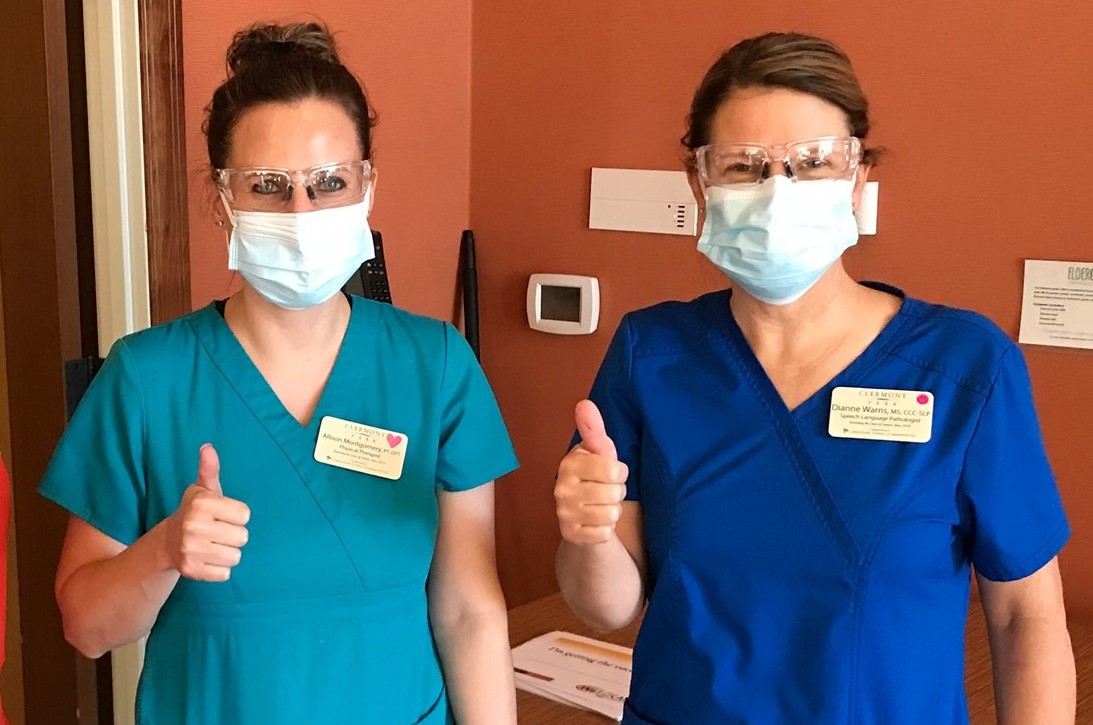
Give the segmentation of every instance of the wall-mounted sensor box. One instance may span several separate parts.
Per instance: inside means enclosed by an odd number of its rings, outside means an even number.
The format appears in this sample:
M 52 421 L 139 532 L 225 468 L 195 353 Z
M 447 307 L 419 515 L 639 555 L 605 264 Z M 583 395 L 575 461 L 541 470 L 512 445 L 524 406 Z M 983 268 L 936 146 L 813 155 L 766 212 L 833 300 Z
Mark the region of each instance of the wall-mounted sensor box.
M 676 171 L 592 168 L 589 216 L 589 228 L 596 229 L 659 233 L 694 236 L 697 230 L 698 207 L 684 172 Z
M 598 281 L 595 277 L 559 274 L 533 274 L 529 279 L 527 291 L 526 304 L 528 324 L 532 329 L 554 334 L 575 335 L 591 334 L 597 329 L 600 303 Z

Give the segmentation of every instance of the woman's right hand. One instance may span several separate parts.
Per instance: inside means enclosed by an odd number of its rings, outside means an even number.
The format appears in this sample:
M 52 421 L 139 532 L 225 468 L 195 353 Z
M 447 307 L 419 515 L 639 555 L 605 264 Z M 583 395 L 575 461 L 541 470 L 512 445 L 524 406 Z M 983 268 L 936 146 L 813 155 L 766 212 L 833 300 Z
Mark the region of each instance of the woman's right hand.
M 251 510 L 242 502 L 224 496 L 219 479 L 220 467 L 218 456 L 212 444 L 206 444 L 200 449 L 197 481 L 186 489 L 179 507 L 167 520 L 165 542 L 168 564 L 186 578 L 202 581 L 223 582 L 230 578 L 231 570 L 241 560 L 241 549 L 248 541 L 247 525 Z
M 557 515 L 562 536 L 567 541 L 580 545 L 603 543 L 615 536 L 615 526 L 621 515 L 629 467 L 619 461 L 614 443 L 607 434 L 602 416 L 595 404 L 588 400 L 583 400 L 577 404 L 575 412 L 576 426 L 581 440 L 560 462 L 554 491 Z

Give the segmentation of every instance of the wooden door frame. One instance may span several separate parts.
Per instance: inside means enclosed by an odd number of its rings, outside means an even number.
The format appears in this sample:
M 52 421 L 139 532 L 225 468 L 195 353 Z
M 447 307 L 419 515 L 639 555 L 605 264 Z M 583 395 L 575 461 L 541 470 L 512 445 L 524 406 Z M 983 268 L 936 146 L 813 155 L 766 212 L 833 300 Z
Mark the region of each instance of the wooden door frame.
M 0 167 L 0 197 L 6 201 L 0 220 L 0 272 L 3 276 L 3 308 L 8 369 L 12 451 L 9 467 L 12 475 L 17 544 L 25 716 L 28 723 L 75 723 L 77 709 L 75 656 L 63 637 L 53 593 L 53 578 L 67 517 L 64 512 L 37 494 L 36 488 L 65 424 L 66 412 L 62 361 L 82 354 L 76 195 L 72 113 L 68 56 L 68 11 L 65 0 L 30 0 L 0 4 L 0 27 L 12 29 L 0 46 L 0 94 L 5 100 L 0 109 Z
M 143 120 L 144 158 L 151 316 L 154 325 L 191 312 L 190 260 L 189 253 L 187 158 L 185 140 L 184 78 L 182 44 L 182 0 L 138 0 Z
M 109 240 L 97 246 L 105 266 L 117 265 L 119 258 L 137 259 L 137 266 L 146 265 L 147 279 L 129 275 L 124 266 L 105 276 L 121 288 L 108 290 L 111 302 L 99 308 L 100 346 L 110 345 L 117 336 L 133 330 L 133 325 L 159 324 L 188 313 L 191 308 L 184 94 L 181 16 L 181 0 L 138 0 L 132 8 L 136 29 L 135 61 L 140 84 L 139 143 L 121 154 L 125 156 L 139 152 L 142 163 L 143 188 L 130 192 L 143 197 L 143 250 L 139 254 L 130 245 L 137 241 L 134 234 L 120 234 L 129 240 Z M 109 660 L 109 666 L 99 666 L 99 703 L 110 700 L 113 707 L 112 717 L 101 717 L 99 725 L 132 725 L 134 719 L 133 704 L 144 648 L 141 644 L 120 648 Z M 147 297 L 143 297 L 143 285 L 147 284 Z
M 83 706 L 80 722 L 95 722 L 86 699 L 77 697 L 76 655 L 64 639 L 53 591 L 53 577 L 68 515 L 37 494 L 36 488 L 67 421 L 63 361 L 96 354 L 93 241 L 90 237 L 86 91 L 83 69 L 82 0 L 21 0 L 0 3 L 0 27 L 15 28 L 0 49 L 0 62 L 10 71 L 0 74 L 0 95 L 6 99 L 0 111 L 0 168 L 0 196 L 7 201 L 0 222 L 0 262 L 8 369 L 12 451 L 8 466 L 12 476 L 17 539 L 25 714 L 27 723 L 76 724 L 78 707 Z M 140 0 L 141 78 L 150 300 L 153 323 L 163 322 L 191 311 L 182 61 L 181 0 Z M 109 715 L 99 710 L 99 725 L 107 725 Z

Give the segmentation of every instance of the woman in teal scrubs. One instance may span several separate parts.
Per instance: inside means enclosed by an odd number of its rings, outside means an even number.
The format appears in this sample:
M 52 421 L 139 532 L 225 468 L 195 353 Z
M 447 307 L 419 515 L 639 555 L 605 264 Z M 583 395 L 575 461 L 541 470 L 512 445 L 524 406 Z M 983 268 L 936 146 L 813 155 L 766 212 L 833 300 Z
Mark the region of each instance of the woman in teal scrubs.
M 990 638 L 1000 723 L 1074 723 L 1075 675 L 1056 557 L 1071 533 L 1041 439 L 1027 370 L 1020 349 L 984 316 L 913 299 L 889 285 L 853 281 L 840 259 L 858 239 L 854 216 L 871 164 L 868 105 L 845 53 L 823 39 L 795 34 L 769 34 L 737 43 L 710 68 L 694 97 L 687 136 L 691 178 L 706 214 L 698 249 L 733 282 L 730 289 L 630 313 L 622 320 L 587 400 L 577 406 L 578 439 L 559 467 L 555 493 L 562 537 L 557 567 L 562 591 L 573 610 L 597 628 L 621 628 L 647 607 L 634 652 L 632 684 L 623 722 L 629 725 L 747 724 L 752 725 L 962 725 L 968 721 L 963 672 L 964 631 L 972 570 L 978 577 Z
M 505 609 L 494 561 L 493 481 L 518 465 L 491 390 L 465 342 L 452 326 L 339 292 L 347 279 L 373 252 L 367 220 L 375 188 L 370 161 L 372 115 L 359 83 L 339 61 L 329 34 L 317 24 L 255 27 L 237 35 L 228 55 L 231 76 L 215 91 L 207 121 L 208 148 L 228 242 L 229 266 L 244 278 L 239 293 L 178 320 L 126 337 L 115 345 L 65 433 L 42 484 L 42 493 L 72 513 L 56 580 L 67 639 L 91 658 L 148 635 L 137 706 L 137 722 L 150 724 L 397 723 L 515 723 L 515 704 Z

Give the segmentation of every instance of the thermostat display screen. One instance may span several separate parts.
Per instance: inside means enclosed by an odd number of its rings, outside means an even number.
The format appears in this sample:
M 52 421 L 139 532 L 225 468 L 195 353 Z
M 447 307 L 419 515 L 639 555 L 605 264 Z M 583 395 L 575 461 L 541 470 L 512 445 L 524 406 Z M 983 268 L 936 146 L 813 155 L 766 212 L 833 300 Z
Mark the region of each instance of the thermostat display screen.
M 588 276 L 548 273 L 536 273 L 529 276 L 526 297 L 526 310 L 528 323 L 532 330 L 557 335 L 587 335 L 595 332 L 598 324 L 600 302 L 598 278 Z
M 541 315 L 543 319 L 557 320 L 575 322 L 580 322 L 580 304 L 581 290 L 577 287 L 555 286 L 543 286 L 541 292 Z

